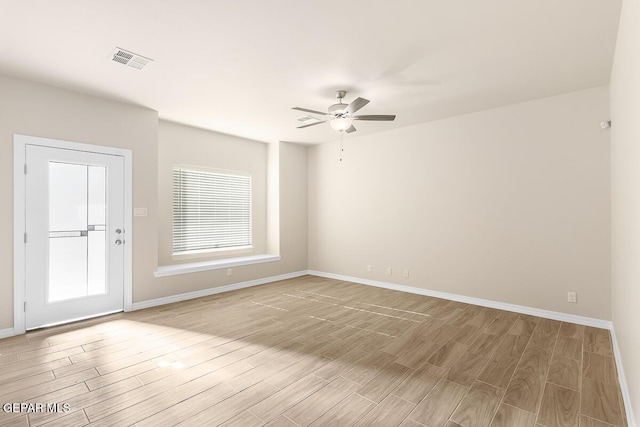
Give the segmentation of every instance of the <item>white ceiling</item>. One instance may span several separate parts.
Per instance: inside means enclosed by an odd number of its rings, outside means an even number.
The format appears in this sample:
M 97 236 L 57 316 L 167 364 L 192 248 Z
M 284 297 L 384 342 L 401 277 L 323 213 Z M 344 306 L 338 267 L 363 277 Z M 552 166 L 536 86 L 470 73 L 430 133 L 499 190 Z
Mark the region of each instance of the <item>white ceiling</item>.
M 161 118 L 266 142 L 279 141 L 318 143 L 336 139 L 337 133 L 326 124 L 295 130 L 300 113 L 290 109 L 295 106 L 324 110 L 334 102 L 334 90 L 348 89 L 347 102 L 359 96 L 373 101 L 359 112 L 363 114 L 398 114 L 395 123 L 355 122 L 360 135 L 601 85 L 609 82 L 621 0 L 349 0 L 225 0 L 118 0 L 98 1 L 76 0 L 0 0 L 0 72 L 156 109 Z M 141 72 L 108 60 L 110 54 L 116 46 L 152 58 L 155 62 Z

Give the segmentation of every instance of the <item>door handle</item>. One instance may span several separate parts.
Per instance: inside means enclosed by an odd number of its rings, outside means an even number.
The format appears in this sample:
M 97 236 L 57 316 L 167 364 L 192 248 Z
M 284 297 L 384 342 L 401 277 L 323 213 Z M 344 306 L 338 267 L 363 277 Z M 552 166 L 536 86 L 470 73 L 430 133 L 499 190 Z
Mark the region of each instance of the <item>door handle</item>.
M 117 239 L 115 242 L 116 245 L 122 245 L 124 243 L 121 239 Z

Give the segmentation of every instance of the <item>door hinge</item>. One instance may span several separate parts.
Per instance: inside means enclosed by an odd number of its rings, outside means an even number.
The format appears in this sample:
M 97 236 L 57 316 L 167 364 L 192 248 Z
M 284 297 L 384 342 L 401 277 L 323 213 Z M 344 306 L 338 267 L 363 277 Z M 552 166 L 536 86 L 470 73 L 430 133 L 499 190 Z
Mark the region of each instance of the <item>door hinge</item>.
M 26 176 L 27 172 L 27 164 L 24 164 L 24 173 Z
M 25 231 L 24 236 L 24 242 L 26 245 L 27 241 L 27 234 Z
M 26 312 L 27 304 L 26 300 L 24 303 L 24 312 Z

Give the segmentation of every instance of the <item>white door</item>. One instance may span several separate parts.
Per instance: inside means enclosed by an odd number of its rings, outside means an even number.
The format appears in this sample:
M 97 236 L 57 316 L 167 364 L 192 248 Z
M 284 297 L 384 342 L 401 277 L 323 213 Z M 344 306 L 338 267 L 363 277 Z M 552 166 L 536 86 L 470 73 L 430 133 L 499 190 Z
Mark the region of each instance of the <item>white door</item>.
M 33 145 L 26 145 L 26 272 L 26 329 L 61 323 L 123 310 L 124 266 L 124 247 L 126 240 L 124 225 L 124 160 L 122 156 Z

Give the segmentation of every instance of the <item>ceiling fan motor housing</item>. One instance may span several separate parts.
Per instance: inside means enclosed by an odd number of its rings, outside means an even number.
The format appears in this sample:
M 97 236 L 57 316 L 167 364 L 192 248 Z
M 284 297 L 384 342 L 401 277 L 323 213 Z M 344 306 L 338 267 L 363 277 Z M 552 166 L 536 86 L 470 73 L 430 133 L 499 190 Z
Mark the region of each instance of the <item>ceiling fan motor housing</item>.
M 348 105 L 341 103 L 337 103 L 339 104 L 334 104 L 329 107 L 328 110 L 329 114 L 330 114 L 338 116 L 346 115 L 346 111 L 345 111 Z

